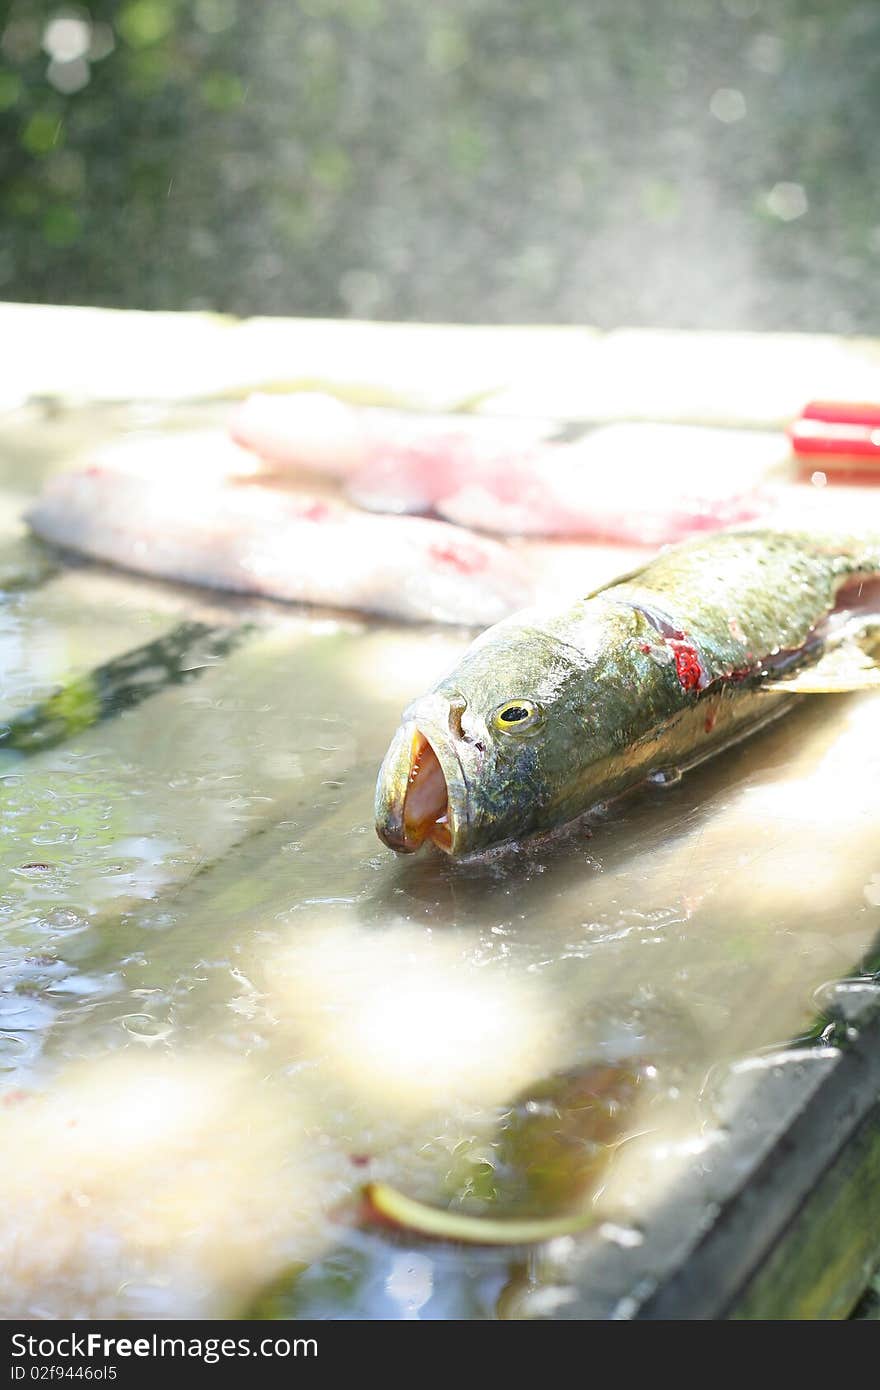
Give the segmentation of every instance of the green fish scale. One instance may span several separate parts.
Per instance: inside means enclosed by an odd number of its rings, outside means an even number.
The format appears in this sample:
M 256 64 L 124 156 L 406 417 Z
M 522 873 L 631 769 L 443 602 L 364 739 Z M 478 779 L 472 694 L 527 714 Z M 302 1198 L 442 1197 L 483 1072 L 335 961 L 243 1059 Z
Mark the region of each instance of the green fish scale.
M 829 550 L 805 535 L 762 533 L 725 533 L 663 553 L 634 578 L 636 582 L 617 584 L 603 591 L 604 598 L 631 603 L 652 600 L 698 650 L 708 681 L 759 670 L 766 659 L 805 647 L 816 627 L 834 607 L 838 589 L 848 576 L 880 569 L 880 555 L 851 544 L 851 551 Z
M 847 579 L 880 574 L 880 543 L 759 530 L 721 533 L 665 551 L 641 569 L 571 605 L 530 609 L 486 631 L 426 700 L 424 713 L 436 739 L 450 744 L 447 768 L 460 761 L 467 812 L 460 818 L 454 853 L 470 853 L 560 825 L 633 786 L 656 769 L 690 766 L 775 717 L 791 704 L 783 684 L 776 698 L 757 689 L 770 665 L 778 672 L 819 659 L 825 646 L 824 623 Z M 519 735 L 498 730 L 492 715 L 502 701 L 532 700 L 543 714 L 540 724 Z M 442 708 L 464 701 L 463 734 L 446 733 Z M 380 808 L 401 794 L 380 786 Z M 407 717 L 418 724 L 422 703 L 416 700 Z

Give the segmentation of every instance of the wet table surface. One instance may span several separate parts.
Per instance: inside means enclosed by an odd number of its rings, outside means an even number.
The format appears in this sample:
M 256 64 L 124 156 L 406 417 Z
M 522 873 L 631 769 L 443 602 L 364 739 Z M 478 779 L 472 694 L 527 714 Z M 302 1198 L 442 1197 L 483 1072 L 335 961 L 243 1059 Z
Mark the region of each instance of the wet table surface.
M 880 700 L 870 696 L 804 698 L 791 715 L 680 780 L 649 787 L 551 841 L 461 865 L 432 851 L 399 861 L 373 835 L 372 796 L 376 770 L 404 705 L 453 664 L 472 635 L 463 629 L 415 628 L 163 585 L 50 555 L 24 537 L 17 517 L 46 472 L 144 420 L 138 409 L 121 405 L 52 414 L 33 407 L 10 413 L 0 429 L 2 725 L 0 1004 L 0 1130 L 16 1161 L 0 1202 L 0 1223 L 12 1254 L 0 1279 L 0 1304 L 8 1316 L 224 1316 L 355 1318 L 591 1317 L 848 1314 L 878 1260 L 876 1242 L 850 1249 L 830 1287 L 819 1289 L 826 1246 L 789 1247 L 792 1202 L 771 1188 L 828 1186 L 850 1131 L 859 1140 L 854 1183 L 877 1161 L 870 1109 L 880 1089 L 873 1071 L 880 905 Z M 430 1243 L 366 1223 L 357 1196 L 365 1180 L 383 1180 L 434 1205 L 476 1215 L 515 1211 L 521 1194 L 509 1147 L 511 1109 L 558 1078 L 588 1075 L 610 1088 L 611 1132 L 587 1133 L 593 1177 L 578 1197 L 587 1230 L 533 1248 L 487 1249 Z M 815 1170 L 795 1176 L 773 1159 L 791 1126 L 808 1125 Z M 761 1288 L 775 1257 L 792 1289 L 775 1309 Z M 712 1296 L 687 1270 L 712 1270 Z M 180 410 L 161 413 L 160 427 L 189 420 Z

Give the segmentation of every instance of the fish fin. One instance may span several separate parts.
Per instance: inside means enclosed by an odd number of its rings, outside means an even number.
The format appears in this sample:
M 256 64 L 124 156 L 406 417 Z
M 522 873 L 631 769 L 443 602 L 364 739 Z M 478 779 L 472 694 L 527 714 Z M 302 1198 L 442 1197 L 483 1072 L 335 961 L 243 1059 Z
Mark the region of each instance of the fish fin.
M 828 673 L 824 675 L 813 669 L 810 673 L 775 682 L 763 688 L 774 693 L 817 694 L 850 693 L 868 690 L 880 690 L 880 670 L 862 670 L 845 675 Z
M 841 693 L 880 689 L 880 652 L 878 648 L 877 629 L 873 628 L 860 639 L 850 637 L 825 653 L 817 663 L 790 676 L 768 681 L 764 688 L 775 693 L 787 692 L 806 694 Z
M 648 561 L 629 571 L 617 575 L 612 579 L 605 582 L 585 595 L 583 601 L 588 601 L 619 586 L 625 585 L 640 578 L 647 567 Z

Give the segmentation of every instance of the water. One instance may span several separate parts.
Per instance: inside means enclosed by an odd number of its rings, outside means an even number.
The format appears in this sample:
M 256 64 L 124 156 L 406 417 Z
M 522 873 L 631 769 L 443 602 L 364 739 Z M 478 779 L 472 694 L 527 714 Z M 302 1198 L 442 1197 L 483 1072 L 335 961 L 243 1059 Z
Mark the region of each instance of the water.
M 371 817 L 374 774 L 403 706 L 453 664 L 469 635 L 235 600 L 78 565 L 32 576 L 0 604 L 3 725 L 135 648 L 149 652 L 186 622 L 236 631 L 240 641 L 193 655 L 190 679 L 163 683 L 151 658 L 131 668 L 150 693 L 89 719 L 68 699 L 69 735 L 24 753 L 1 745 L 0 1142 L 12 1158 L 0 1208 L 6 1263 L 0 1298 L 6 1316 L 235 1315 L 410 1318 L 556 1316 L 576 1299 L 571 1270 L 585 1242 L 629 1267 L 686 1163 L 723 1145 L 731 1107 L 768 1068 L 821 1066 L 829 1045 L 784 1046 L 814 1029 L 820 1012 L 856 1022 L 872 986 L 860 967 L 879 929 L 880 702 L 870 696 L 809 699 L 779 724 L 678 780 L 667 778 L 555 840 L 461 866 L 431 852 L 399 861 L 375 839 Z M 363 1224 L 357 1195 L 366 1180 L 391 1182 L 409 1195 L 479 1217 L 554 1210 L 574 1201 L 596 1217 L 593 1231 L 531 1251 L 433 1245 Z M 132 422 L 123 410 L 49 420 L 23 415 L 4 427 L 5 532 L 33 566 L 41 555 L 15 538 L 15 513 L 44 470 L 78 446 Z

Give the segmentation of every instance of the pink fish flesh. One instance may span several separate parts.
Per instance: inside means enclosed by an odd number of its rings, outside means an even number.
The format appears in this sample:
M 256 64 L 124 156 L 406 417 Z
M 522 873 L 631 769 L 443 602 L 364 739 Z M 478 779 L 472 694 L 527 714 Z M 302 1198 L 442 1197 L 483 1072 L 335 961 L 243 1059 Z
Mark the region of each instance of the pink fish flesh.
M 532 582 L 522 558 L 498 542 L 433 519 L 366 514 L 326 496 L 282 489 L 252 481 L 234 482 L 198 467 L 190 473 L 176 466 L 153 465 L 148 469 L 97 466 L 57 476 L 48 484 L 27 518 L 34 531 L 46 540 L 103 561 L 159 577 L 290 601 L 352 609 L 408 620 L 488 625 L 518 608 L 531 597 Z
M 252 397 L 233 418 L 233 438 L 278 466 L 316 469 L 344 479 L 349 498 L 365 508 L 396 513 L 433 512 L 461 525 L 501 534 L 554 537 L 585 536 L 637 544 L 661 544 L 762 515 L 770 498 L 767 484 L 788 452 L 783 436 L 753 432 L 642 424 L 561 430 L 558 423 L 467 416 L 435 417 L 376 410 L 359 410 L 323 396 L 297 395 L 286 397 Z
M 556 422 L 509 420 L 468 416 L 436 416 L 379 409 L 357 409 L 324 394 L 300 393 L 289 396 L 253 395 L 233 413 L 229 426 L 232 439 L 277 470 L 319 473 L 344 481 L 349 499 L 366 509 L 397 514 L 422 514 L 435 511 L 442 498 L 455 493 L 491 460 L 502 463 L 518 456 L 560 429 Z

